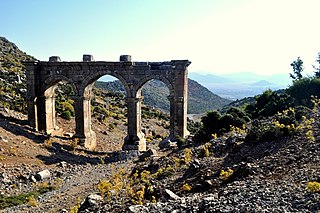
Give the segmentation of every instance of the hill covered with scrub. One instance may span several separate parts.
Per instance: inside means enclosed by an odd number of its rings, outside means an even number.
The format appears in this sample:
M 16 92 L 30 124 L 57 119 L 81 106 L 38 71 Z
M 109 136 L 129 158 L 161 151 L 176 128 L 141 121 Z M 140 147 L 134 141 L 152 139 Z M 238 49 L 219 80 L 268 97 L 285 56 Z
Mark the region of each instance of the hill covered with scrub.
M 25 73 L 25 69 L 21 62 L 24 61 L 31 61 L 36 59 L 30 56 L 23 52 L 13 43 L 9 41 L 4 37 L 0 37 L 0 107 L 6 108 L 10 108 L 21 111 L 27 112 L 25 110 L 26 105 L 24 99 L 26 92 L 26 86 L 25 82 L 26 78 Z
M 220 109 L 227 104 L 228 104 L 232 101 L 223 98 L 213 93 L 206 88 L 201 85 L 197 82 L 191 79 L 188 79 L 188 114 L 197 114 L 204 113 L 209 110 Z M 144 85 L 142 89 L 142 95 L 144 98 L 144 104 L 153 107 L 169 112 L 170 104 L 167 96 L 169 96 L 169 90 L 167 86 L 162 82 L 158 80 L 151 80 Z M 104 82 L 100 81 L 96 82 L 96 87 L 105 89 L 109 91 L 116 92 L 124 93 L 125 91 L 123 86 L 119 80 L 111 82 Z
M 72 103 L 68 86 L 62 83 L 57 91 L 58 126 L 61 128 L 51 135 L 45 135 L 41 132 L 34 132 L 26 123 L 26 116 L 22 109 L 2 104 L 0 111 L 0 208 L 2 212 L 258 212 L 318 212 L 320 208 L 320 130 L 319 91 L 320 79 L 316 76 L 305 78 L 294 73 L 295 80 L 287 90 L 279 92 L 269 90 L 253 98 L 241 101 L 236 106 L 231 106 L 221 111 L 209 111 L 201 118 L 201 122 L 188 122 L 188 128 L 192 135 L 185 139 L 179 138 L 174 142 L 163 143 L 162 140 L 168 132 L 168 115 L 159 110 L 143 107 L 143 127 L 147 141 L 148 152 L 121 152 L 122 139 L 126 134 L 126 109 L 122 94 L 96 88 L 95 97 L 92 102 L 93 110 L 92 124 L 98 140 L 98 147 L 90 152 L 77 144 L 77 139 L 71 138 L 74 131 L 74 121 Z M 1 89 L 1 98 L 20 89 L 18 85 L 25 83 L 21 78 L 22 83 L 13 84 L 10 90 Z M 2 78 L 5 86 L 11 78 Z M 5 76 L 4 68 L 0 72 Z M 16 93 L 23 98 L 23 93 Z M 13 100 L 7 97 L 7 102 Z

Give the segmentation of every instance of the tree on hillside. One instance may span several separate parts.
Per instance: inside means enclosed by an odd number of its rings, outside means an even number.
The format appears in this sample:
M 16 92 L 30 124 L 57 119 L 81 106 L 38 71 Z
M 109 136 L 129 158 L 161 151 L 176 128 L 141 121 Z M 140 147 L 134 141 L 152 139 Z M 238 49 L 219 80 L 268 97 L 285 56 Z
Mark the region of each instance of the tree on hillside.
M 316 78 L 320 78 L 320 53 L 319 51 L 316 61 L 318 63 L 317 66 L 313 65 L 313 67 L 315 71 L 314 72 L 314 77 Z
M 290 77 L 294 80 L 298 80 L 302 78 L 302 73 L 304 69 L 303 65 L 303 61 L 298 56 L 297 60 L 293 61 L 290 65 L 293 69 L 293 73 L 290 73 Z

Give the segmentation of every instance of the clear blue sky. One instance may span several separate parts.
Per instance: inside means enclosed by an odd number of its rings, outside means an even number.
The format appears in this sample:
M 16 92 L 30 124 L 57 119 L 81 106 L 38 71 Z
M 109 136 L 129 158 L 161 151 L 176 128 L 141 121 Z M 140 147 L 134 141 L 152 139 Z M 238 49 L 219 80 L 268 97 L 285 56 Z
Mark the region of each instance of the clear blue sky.
M 48 60 L 49 56 L 58 55 L 64 60 L 71 61 L 81 60 L 84 53 L 92 54 L 96 60 L 118 61 L 120 54 L 131 54 L 134 61 L 159 61 L 175 59 L 189 59 L 192 63 L 190 71 L 216 74 L 249 71 L 262 74 L 287 73 L 291 71 L 290 63 L 299 56 L 304 60 L 306 69 L 312 71 L 311 64 L 315 64 L 315 59 L 320 49 L 320 33 L 319 22 L 320 0 L 314 0 L 112 0 L 1 0 L 0 36 L 4 36 L 15 43 L 24 51 L 40 60 Z

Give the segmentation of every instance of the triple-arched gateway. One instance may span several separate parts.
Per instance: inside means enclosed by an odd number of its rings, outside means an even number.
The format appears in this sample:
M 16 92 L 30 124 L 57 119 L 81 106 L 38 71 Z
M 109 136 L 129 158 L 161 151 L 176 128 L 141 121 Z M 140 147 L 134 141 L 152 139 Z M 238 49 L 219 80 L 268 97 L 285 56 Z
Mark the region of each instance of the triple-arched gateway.
M 83 62 L 61 62 L 59 57 L 55 56 L 51 57 L 48 62 L 41 61 L 25 63 L 27 71 L 27 92 L 28 114 L 29 124 L 37 130 L 45 132 L 49 134 L 56 128 L 55 107 L 55 90 L 58 83 L 63 80 L 71 84 L 75 92 L 73 98 L 75 105 L 76 137 L 78 137 L 85 147 L 92 150 L 96 144 L 96 138 L 94 133 L 91 128 L 91 107 L 92 89 L 96 80 L 105 75 L 110 75 L 119 79 L 125 87 L 126 93 L 126 101 L 128 109 L 128 133 L 124 140 L 123 149 L 128 150 L 133 149 L 143 151 L 146 149 L 146 145 L 144 135 L 141 131 L 141 100 L 142 102 L 141 90 L 142 86 L 151 79 L 157 79 L 165 83 L 169 89 L 170 93 L 168 97 L 170 101 L 170 132 L 169 139 L 175 140 L 178 135 L 183 138 L 188 135 L 187 126 L 187 93 L 188 87 L 187 68 L 191 62 L 187 60 L 174 60 L 166 62 L 131 62 L 131 56 L 127 55 L 120 56 L 120 62 L 92 61 L 93 57 L 90 55 L 83 55 Z

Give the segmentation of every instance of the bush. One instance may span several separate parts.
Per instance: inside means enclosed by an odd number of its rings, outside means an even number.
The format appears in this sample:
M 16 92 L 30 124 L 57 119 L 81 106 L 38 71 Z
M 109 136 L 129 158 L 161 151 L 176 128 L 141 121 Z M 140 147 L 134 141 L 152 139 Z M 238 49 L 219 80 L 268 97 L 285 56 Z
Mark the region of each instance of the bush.
M 315 193 L 320 192 L 320 183 L 316 181 L 311 181 L 313 182 L 308 182 L 307 186 L 307 190 L 313 193 Z
M 71 112 L 69 111 L 64 111 L 61 113 L 61 117 L 67 120 L 71 120 L 72 116 Z
M 97 113 L 102 114 L 107 117 L 109 117 L 110 113 L 107 109 L 103 107 L 98 105 L 99 106 L 94 106 L 93 111 L 93 113 Z
M 228 109 L 227 114 L 221 115 L 221 113 L 217 111 L 213 111 L 209 112 L 203 117 L 201 118 L 202 126 L 200 130 L 195 134 L 195 141 L 198 142 L 204 142 L 209 140 L 212 139 L 212 134 L 222 135 L 223 134 L 230 131 L 230 127 L 232 126 L 237 127 L 242 127 L 244 123 L 245 124 L 246 124 L 246 120 L 250 120 L 250 119 L 245 112 L 237 108 L 232 108 Z
M 185 183 L 184 185 L 183 183 L 182 189 L 183 191 L 187 191 L 187 192 L 191 191 L 192 187 L 187 183 Z
M 60 103 L 62 108 L 62 111 L 69 111 L 72 117 L 73 115 L 74 117 L 75 112 L 74 108 L 70 102 L 68 101 L 64 102 L 62 102 Z
M 272 124 L 269 123 L 263 124 L 258 121 L 257 121 L 253 123 L 246 137 L 245 138 L 245 142 L 249 142 L 252 143 L 257 142 L 270 141 L 274 140 L 283 135 L 279 128 L 276 128 L 276 126 Z
M 311 101 L 311 96 L 315 96 L 320 97 L 320 78 L 319 78 L 306 77 L 299 80 L 294 81 L 292 85 L 287 89 L 287 93 L 293 97 L 296 104 L 306 106 L 310 108 L 314 106 L 313 105 Z
M 184 143 L 185 143 L 185 139 L 181 138 L 183 137 L 177 136 L 176 139 L 177 144 L 178 148 L 181 148 Z
M 263 94 L 257 97 L 256 101 L 257 114 L 264 117 L 271 116 L 288 108 L 294 106 L 293 101 L 291 97 L 289 95 L 285 94 L 280 94 L 276 92 L 270 90 L 266 90 Z
M 301 121 L 303 117 L 303 116 L 307 116 L 308 117 L 312 111 L 311 109 L 304 106 L 297 106 L 295 109 L 295 117 L 297 121 Z
M 239 108 L 235 107 L 232 107 L 228 109 L 226 113 L 229 114 L 233 115 L 234 117 L 238 117 L 243 119 L 246 121 L 244 122 L 249 122 L 251 120 L 248 115 L 245 111 Z
M 192 134 L 196 134 L 202 127 L 201 123 L 196 121 L 188 120 L 187 127 L 188 131 Z

